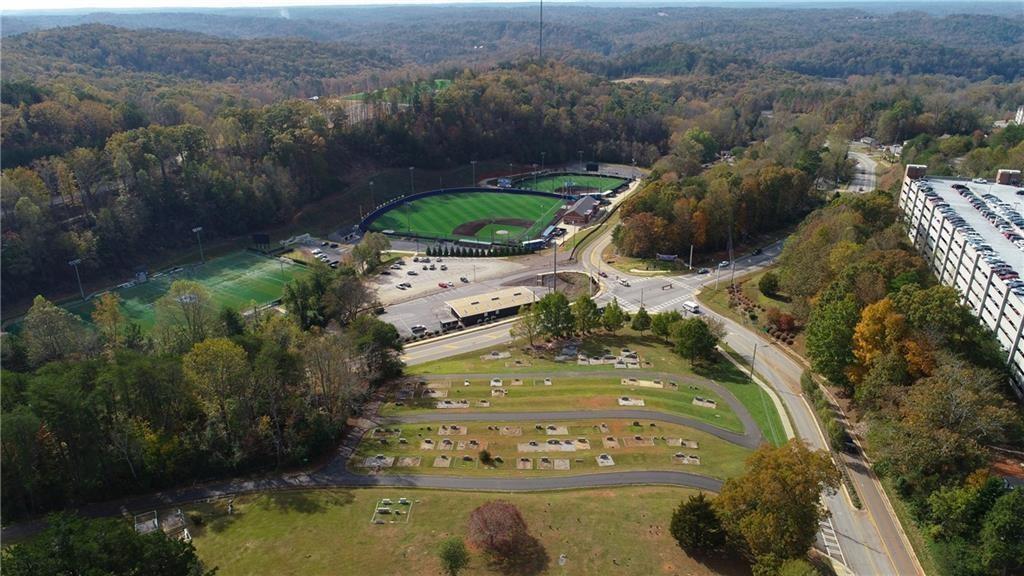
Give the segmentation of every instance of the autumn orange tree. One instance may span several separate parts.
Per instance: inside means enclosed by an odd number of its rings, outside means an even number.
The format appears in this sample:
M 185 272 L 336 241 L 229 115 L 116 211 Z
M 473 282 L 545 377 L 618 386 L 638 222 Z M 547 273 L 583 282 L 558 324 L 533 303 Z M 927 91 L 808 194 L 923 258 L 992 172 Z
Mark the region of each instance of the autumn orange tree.
M 727 480 L 720 495 L 715 501 L 715 508 L 725 528 L 755 564 L 755 574 L 773 574 L 785 559 L 803 557 L 813 543 L 819 522 L 827 516 L 827 510 L 820 505 L 819 499 L 823 491 L 836 489 L 840 480 L 840 475 L 827 452 L 813 451 L 799 439 L 794 439 L 778 447 L 767 444 L 762 445 L 746 460 L 746 469 L 743 475 Z

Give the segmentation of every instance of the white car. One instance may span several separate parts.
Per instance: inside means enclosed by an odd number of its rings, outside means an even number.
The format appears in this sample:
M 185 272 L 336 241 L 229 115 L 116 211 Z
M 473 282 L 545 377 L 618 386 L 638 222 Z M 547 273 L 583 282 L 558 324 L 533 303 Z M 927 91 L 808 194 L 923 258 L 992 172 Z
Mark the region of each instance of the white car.
M 421 333 L 426 331 L 428 329 L 423 325 L 415 325 L 411 327 L 411 331 L 415 334 Z
M 723 261 L 717 266 L 720 268 L 725 268 L 731 265 L 730 261 Z

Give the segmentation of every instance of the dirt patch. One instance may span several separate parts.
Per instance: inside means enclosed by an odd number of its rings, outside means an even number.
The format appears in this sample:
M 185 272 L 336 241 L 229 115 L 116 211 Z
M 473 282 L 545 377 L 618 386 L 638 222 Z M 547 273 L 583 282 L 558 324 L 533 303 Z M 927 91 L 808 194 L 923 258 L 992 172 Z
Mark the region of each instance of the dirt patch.
M 484 219 L 465 222 L 457 226 L 452 233 L 457 236 L 475 236 L 481 229 L 490 224 L 496 224 L 508 226 L 514 226 L 528 229 L 535 223 L 529 220 L 512 218 L 500 218 L 498 219 Z

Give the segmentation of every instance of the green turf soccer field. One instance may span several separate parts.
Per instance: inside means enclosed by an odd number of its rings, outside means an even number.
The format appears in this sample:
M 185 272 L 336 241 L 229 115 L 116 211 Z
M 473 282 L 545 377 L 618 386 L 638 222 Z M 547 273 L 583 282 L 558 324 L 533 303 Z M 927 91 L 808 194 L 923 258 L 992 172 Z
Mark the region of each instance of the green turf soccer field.
M 408 203 L 399 205 L 379 217 L 370 224 L 370 229 L 378 231 L 391 230 L 398 234 L 409 233 L 428 238 L 449 239 L 467 238 L 484 241 L 501 240 L 500 235 L 494 236 L 497 231 L 506 229 L 508 241 L 523 241 L 536 238 L 550 225 L 559 209 L 565 202 L 560 198 L 500 192 L 467 192 L 431 196 L 415 199 Z
M 243 311 L 249 308 L 253 302 L 262 305 L 280 298 L 284 285 L 293 279 L 307 275 L 310 271 L 304 266 L 243 251 L 228 255 L 212 259 L 201 265 L 183 269 L 173 274 L 167 273 L 152 276 L 148 282 L 122 289 L 116 290 L 122 301 L 122 308 L 128 319 L 139 324 L 144 331 L 149 330 L 155 323 L 155 302 L 168 291 L 173 281 L 185 279 L 197 281 L 208 289 L 217 309 L 227 306 Z M 92 311 L 92 301 L 70 303 L 64 308 L 88 320 Z
M 623 178 L 608 176 L 576 174 L 555 174 L 539 177 L 535 180 L 531 177 L 525 177 L 515 182 L 514 187 L 534 190 L 559 193 L 572 192 L 572 188 L 565 190 L 566 183 L 571 182 L 572 186 L 590 190 L 604 191 L 614 189 L 626 182 Z

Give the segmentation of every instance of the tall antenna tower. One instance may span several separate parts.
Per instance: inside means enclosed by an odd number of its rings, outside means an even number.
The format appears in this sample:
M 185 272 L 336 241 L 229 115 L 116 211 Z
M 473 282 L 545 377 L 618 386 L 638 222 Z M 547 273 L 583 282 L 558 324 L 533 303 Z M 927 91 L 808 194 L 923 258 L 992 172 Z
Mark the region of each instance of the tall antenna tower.
M 539 33 L 539 60 L 542 61 L 543 59 L 543 0 L 540 0 L 540 10 Z

